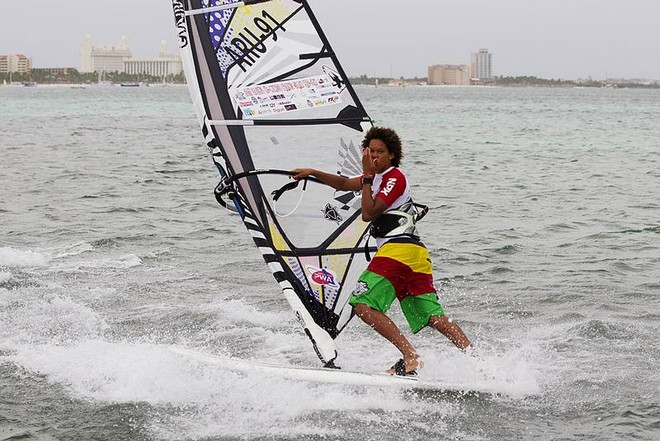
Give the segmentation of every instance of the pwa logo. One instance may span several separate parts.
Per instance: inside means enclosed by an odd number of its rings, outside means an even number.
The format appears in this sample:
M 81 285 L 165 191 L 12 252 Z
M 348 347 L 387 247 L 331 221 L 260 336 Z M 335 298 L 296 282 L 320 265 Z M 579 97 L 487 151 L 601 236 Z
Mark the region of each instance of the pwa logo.
M 387 196 L 396 184 L 397 180 L 396 178 L 389 178 L 386 184 L 384 189 L 381 192 L 385 195 Z
M 334 288 L 339 288 L 340 284 L 338 283 L 336 274 L 332 271 L 326 268 L 319 268 L 312 265 L 306 265 L 307 270 L 311 276 L 312 282 L 318 285 L 324 286 L 328 286 Z

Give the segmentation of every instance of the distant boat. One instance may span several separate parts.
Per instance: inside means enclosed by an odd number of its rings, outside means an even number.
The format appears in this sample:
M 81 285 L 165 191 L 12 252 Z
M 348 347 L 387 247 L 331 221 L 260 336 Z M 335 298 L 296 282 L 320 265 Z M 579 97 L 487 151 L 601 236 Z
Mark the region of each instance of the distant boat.
M 138 87 L 141 85 L 138 83 L 120 83 L 120 86 L 123 87 Z
M 29 81 L 27 82 L 23 82 L 23 85 L 27 87 L 33 87 L 37 85 L 37 83 L 33 81 Z

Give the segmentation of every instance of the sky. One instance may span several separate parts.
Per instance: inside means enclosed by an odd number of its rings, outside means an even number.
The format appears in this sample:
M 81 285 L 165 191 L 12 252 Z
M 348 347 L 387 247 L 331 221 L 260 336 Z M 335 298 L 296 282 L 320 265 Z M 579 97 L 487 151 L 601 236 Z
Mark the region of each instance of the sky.
M 660 0 L 308 0 L 345 69 L 350 76 L 423 77 L 427 76 L 427 66 L 435 64 L 469 64 L 471 53 L 485 47 L 492 53 L 493 74 L 507 76 L 531 75 L 546 78 L 576 79 L 635 78 L 660 79 Z M 157 57 L 161 41 L 165 40 L 171 52 L 178 49 L 170 0 L 3 0 L 0 10 L 0 54 L 21 53 L 33 59 L 33 67 L 80 67 L 80 47 L 86 34 L 91 34 L 93 46 L 117 46 L 122 36 L 127 36 L 134 58 Z

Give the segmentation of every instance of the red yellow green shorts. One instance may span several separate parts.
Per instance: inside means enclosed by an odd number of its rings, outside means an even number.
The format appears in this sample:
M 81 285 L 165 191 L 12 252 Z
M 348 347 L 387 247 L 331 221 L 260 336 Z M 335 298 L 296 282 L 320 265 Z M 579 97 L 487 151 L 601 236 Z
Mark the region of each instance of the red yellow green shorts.
M 444 312 L 438 301 L 436 291 L 433 285 L 432 264 L 427 250 L 421 243 L 416 241 L 396 242 L 390 241 L 381 246 L 367 268 L 359 278 L 356 288 L 348 302 L 352 305 L 364 304 L 375 310 L 385 313 L 389 310 L 395 298 L 399 299 L 402 311 L 413 333 L 417 332 L 427 325 L 431 316 L 443 316 Z

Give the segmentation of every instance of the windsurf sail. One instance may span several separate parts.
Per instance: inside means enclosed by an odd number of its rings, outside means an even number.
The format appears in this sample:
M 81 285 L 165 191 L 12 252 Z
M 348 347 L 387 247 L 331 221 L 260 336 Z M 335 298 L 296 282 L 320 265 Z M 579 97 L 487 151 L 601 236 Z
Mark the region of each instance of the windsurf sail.
M 219 201 L 239 214 L 321 360 L 331 366 L 337 355 L 334 340 L 349 322 L 353 312 L 347 302 L 360 273 L 366 267 L 365 246 L 368 224 L 361 220 L 359 193 L 337 191 L 314 180 L 292 181 L 290 170 L 297 167 L 326 169 L 336 162 L 339 175 L 354 176 L 361 174 L 361 133 L 372 124 L 306 0 L 172 0 L 185 74 L 202 131 L 221 179 L 214 192 Z

